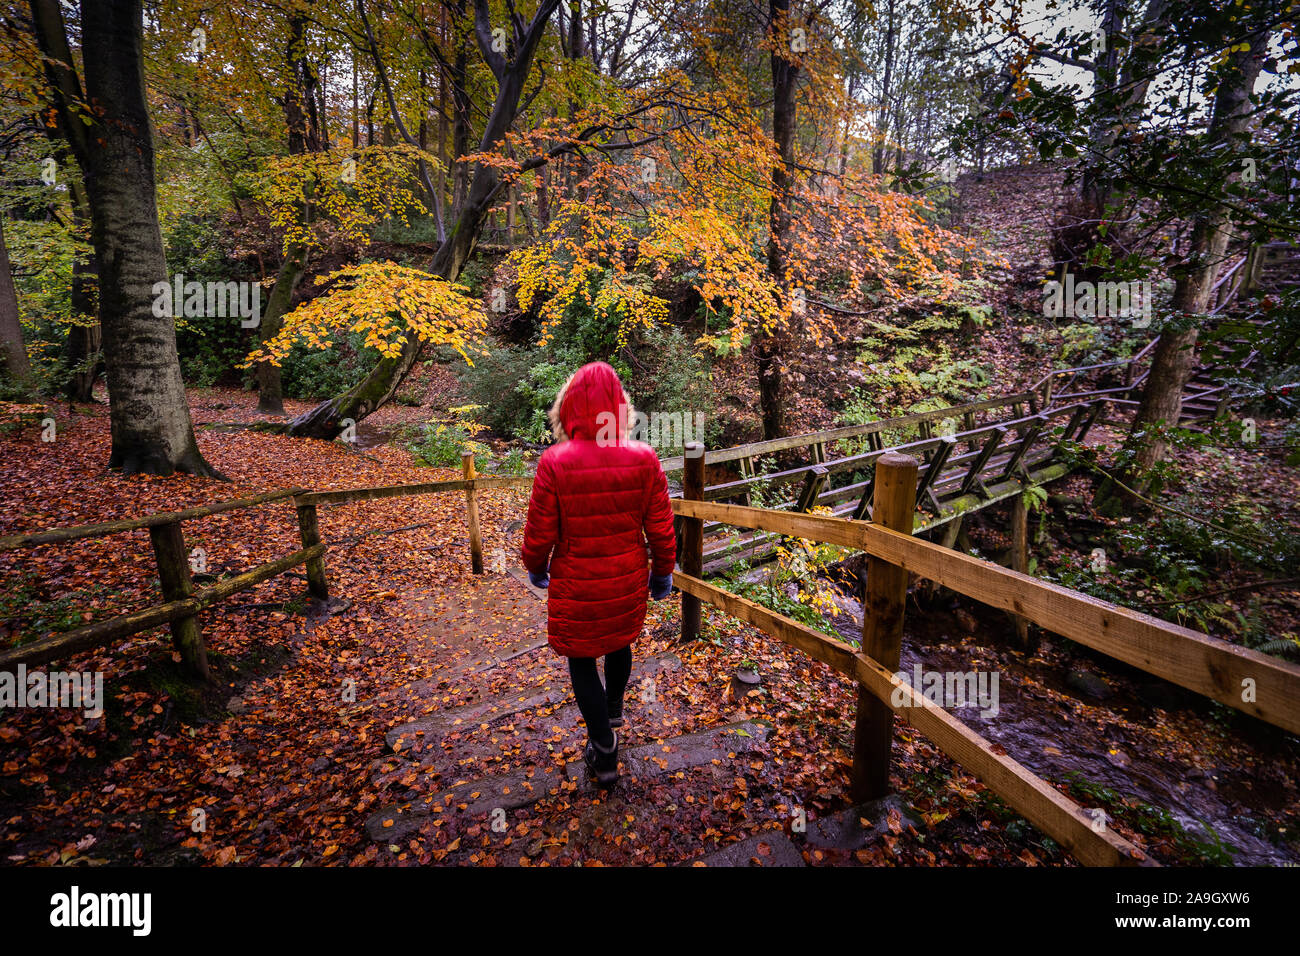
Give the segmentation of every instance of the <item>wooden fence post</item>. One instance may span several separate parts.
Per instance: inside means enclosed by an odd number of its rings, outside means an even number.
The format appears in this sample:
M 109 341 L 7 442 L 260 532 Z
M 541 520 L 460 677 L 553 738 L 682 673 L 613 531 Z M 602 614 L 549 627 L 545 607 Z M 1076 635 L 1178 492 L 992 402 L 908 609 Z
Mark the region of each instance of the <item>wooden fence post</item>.
M 319 529 L 317 509 L 314 504 L 302 504 L 297 506 L 297 510 L 302 546 L 306 549 L 321 543 L 321 537 Z M 305 565 L 308 581 L 309 593 L 317 599 L 323 601 L 328 599 L 328 591 L 323 558 L 317 557 L 308 560 Z
M 862 651 L 892 673 L 899 669 L 908 576 L 905 569 L 878 558 L 868 557 L 865 593 Z M 855 804 L 881 797 L 889 792 L 889 771 L 893 723 L 893 711 L 863 687 L 859 686 L 851 779 L 851 795 Z M 876 464 L 872 521 L 892 530 L 912 534 L 919 464 L 912 457 L 892 452 L 879 457 Z
M 194 591 L 181 523 L 172 522 L 150 527 L 150 536 L 157 564 L 164 602 L 170 602 L 190 598 Z M 174 645 L 181 655 L 186 668 L 193 675 L 207 682 L 211 677 L 205 646 L 196 614 L 172 620 L 170 627 Z
M 683 538 L 681 550 L 681 565 L 683 573 L 696 577 L 701 577 L 703 568 L 703 519 L 688 517 L 683 520 Z M 705 480 L 705 468 L 704 447 L 701 443 L 694 442 L 685 444 L 684 451 L 683 484 L 683 498 L 689 500 L 703 500 Z M 681 602 L 682 642 L 694 640 L 699 636 L 701 625 L 701 602 L 699 598 L 682 591 Z
M 482 540 L 479 524 L 477 493 L 474 488 L 468 488 L 466 494 L 469 532 L 471 551 L 472 574 L 483 574 Z M 462 465 L 463 477 L 467 480 L 472 480 L 478 477 L 475 468 L 473 451 L 462 452 Z

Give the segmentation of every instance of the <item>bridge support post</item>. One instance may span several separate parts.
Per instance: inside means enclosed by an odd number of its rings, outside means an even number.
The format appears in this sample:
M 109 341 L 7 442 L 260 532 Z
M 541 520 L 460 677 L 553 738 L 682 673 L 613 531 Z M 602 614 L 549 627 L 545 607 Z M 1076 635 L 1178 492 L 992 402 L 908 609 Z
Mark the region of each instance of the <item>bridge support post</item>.
M 472 573 L 478 575 L 483 573 L 482 541 L 479 523 L 477 492 L 473 487 L 466 490 L 468 525 L 471 553 Z M 473 451 L 464 451 L 462 455 L 462 469 L 464 478 L 471 481 L 478 477 L 475 468 Z
M 687 517 L 682 520 L 681 567 L 683 573 L 701 578 L 703 569 L 703 519 Z M 703 444 L 696 442 L 685 444 L 682 491 L 684 500 L 703 500 L 705 481 L 705 461 Z M 688 642 L 698 638 L 701 625 L 701 599 L 682 591 L 681 598 L 681 642 Z
M 865 593 L 862 651 L 893 673 L 899 668 L 908 576 L 906 569 L 874 557 L 868 557 Z M 888 705 L 860 686 L 858 696 L 851 781 L 851 796 L 855 803 L 880 798 L 889 792 L 889 771 L 894 714 Z M 911 457 L 891 452 L 880 457 L 876 463 L 872 521 L 892 530 L 912 534 L 919 463 Z
M 149 531 L 158 569 L 164 602 L 179 601 L 193 596 L 194 591 L 181 523 L 175 521 L 151 527 Z M 173 642 L 187 670 L 194 676 L 204 681 L 210 681 L 211 677 L 205 645 L 196 614 L 174 620 L 170 625 Z
M 947 549 L 955 548 L 963 527 L 965 514 L 954 518 L 946 524 L 939 545 Z M 942 588 L 938 583 L 931 580 L 924 580 L 919 587 L 926 601 L 933 600 Z

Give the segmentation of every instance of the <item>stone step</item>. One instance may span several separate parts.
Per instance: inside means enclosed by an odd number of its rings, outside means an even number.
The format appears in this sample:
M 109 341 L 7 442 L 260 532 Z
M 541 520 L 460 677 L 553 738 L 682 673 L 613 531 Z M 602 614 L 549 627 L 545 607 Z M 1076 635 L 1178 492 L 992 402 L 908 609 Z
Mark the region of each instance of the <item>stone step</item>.
M 620 753 L 620 777 L 635 779 L 656 776 L 728 759 L 729 755 L 749 752 L 765 742 L 772 728 L 766 722 L 754 720 L 722 725 L 704 731 L 640 745 Z M 580 758 L 565 765 L 566 775 L 577 784 L 579 792 L 593 789 L 597 786 L 586 772 L 584 761 Z
M 556 686 L 540 689 L 535 693 L 518 693 L 485 699 L 412 721 L 389 730 L 385 739 L 389 748 L 396 752 L 410 752 L 418 741 L 437 740 L 456 729 L 469 729 L 478 724 L 495 722 L 509 716 L 539 707 L 553 705 L 565 700 L 572 700 L 572 688 L 565 682 Z M 637 694 L 639 680 L 657 673 L 676 671 L 681 665 L 680 658 L 669 652 L 634 662 L 627 694 Z
M 891 811 L 899 825 L 905 827 L 910 824 L 920 830 L 924 829 L 923 821 L 899 794 L 889 794 L 883 798 L 839 811 L 829 816 L 808 821 L 805 841 L 814 848 L 853 851 L 876 842 L 890 831 Z M 862 820 L 868 821 L 869 827 L 863 827 Z
M 534 769 L 463 782 L 427 797 L 422 801 L 385 807 L 371 814 L 364 823 L 367 834 L 374 841 L 398 842 L 416 831 L 429 819 L 436 816 L 450 817 L 459 814 L 491 814 L 495 809 L 509 810 L 527 806 L 548 795 L 558 793 L 563 777 L 558 771 L 538 771 Z
M 777 830 L 755 835 L 697 859 L 680 865 L 689 866 L 730 867 L 802 867 L 807 865 L 802 853 L 792 840 L 782 831 Z
M 567 779 L 581 792 L 596 788 L 579 758 L 565 765 L 563 772 L 533 768 L 471 781 L 463 781 L 421 800 L 386 806 L 371 814 L 364 823 L 367 834 L 374 841 L 398 842 L 413 833 L 433 816 L 488 814 L 497 809 L 517 809 L 559 792 L 560 784 Z M 621 755 L 622 773 L 629 779 L 648 777 L 729 759 L 729 755 L 749 752 L 767 739 L 772 726 L 760 721 L 742 721 L 683 736 L 641 745 Z
M 536 694 L 516 694 L 482 700 L 405 724 L 391 730 L 386 735 L 386 744 L 396 753 L 409 752 L 418 739 L 439 740 L 448 733 L 459 728 L 468 729 L 478 724 L 490 723 L 519 712 L 556 703 L 571 695 L 571 689 L 563 686 L 546 689 Z
M 809 820 L 805 834 L 793 838 L 780 830 L 758 834 L 681 864 L 685 866 L 768 867 L 794 867 L 806 865 L 803 848 L 852 852 L 878 842 L 892 830 L 891 823 L 900 828 L 908 826 L 923 828 L 923 821 L 899 794 L 890 794 L 880 799 L 844 809 L 826 817 Z

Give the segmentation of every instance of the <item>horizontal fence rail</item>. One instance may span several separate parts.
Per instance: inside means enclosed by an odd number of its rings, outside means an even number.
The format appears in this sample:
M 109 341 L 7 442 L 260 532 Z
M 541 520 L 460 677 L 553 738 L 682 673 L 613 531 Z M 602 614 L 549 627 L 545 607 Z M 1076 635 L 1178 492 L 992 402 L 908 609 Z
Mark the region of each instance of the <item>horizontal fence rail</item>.
M 1134 865 L 1151 862 L 1137 847 L 1110 829 L 1095 830 L 1096 818 L 1009 756 L 997 753 L 989 742 L 940 707 L 931 702 L 876 661 L 843 642 L 693 576 L 676 571 L 673 582 L 684 592 L 700 599 L 806 653 L 853 680 L 922 733 L 959 764 L 974 773 L 1020 814 L 1087 866 Z M 895 696 L 902 697 L 902 704 L 894 704 Z
M 194 677 L 211 680 L 206 648 L 197 615 L 229 597 L 299 566 L 305 566 L 309 593 L 320 601 L 329 598 L 324 559 L 327 548 L 320 534 L 316 507 L 405 496 L 465 491 L 469 521 L 473 572 L 482 573 L 482 543 L 477 526 L 479 490 L 530 486 L 532 479 L 526 476 L 476 477 L 471 459 L 464 464 L 465 479 L 416 484 L 370 487 L 317 492 L 293 488 L 171 512 L 129 519 L 0 537 L 0 551 L 79 541 L 139 530 L 149 531 L 165 602 L 0 650 L 0 667 L 42 664 L 156 627 L 168 625 L 185 667 Z M 182 522 L 291 499 L 296 508 L 303 549 L 195 591 L 182 529 Z
M 1300 733 L 1300 667 L 1189 629 L 1085 595 L 915 537 L 865 522 L 678 498 L 672 502 L 675 513 L 683 516 L 834 544 L 860 550 L 979 601 L 1015 613 L 1051 631 L 1293 733 Z
M 110 534 L 141 530 L 230 511 L 253 507 L 293 497 L 304 493 L 307 489 L 294 488 L 279 490 L 243 499 L 234 499 L 175 512 L 159 513 L 136 519 L 129 519 L 88 525 L 74 526 L 0 537 L 0 551 L 53 543 L 66 543 L 82 539 L 102 537 Z
M 92 649 L 118 637 L 123 637 L 165 624 L 170 624 L 195 615 L 222 600 L 320 556 L 325 552 L 325 545 L 321 544 L 264 564 L 247 572 L 197 591 L 189 597 L 114 617 L 28 644 L 0 651 L 0 667 L 43 664 L 82 650 Z
M 297 502 L 306 505 L 337 504 L 406 496 L 432 494 L 455 491 L 486 490 L 498 488 L 530 487 L 533 479 L 529 476 L 492 476 L 424 483 L 302 493 L 297 496 Z
M 0 551 L 65 543 L 148 529 L 165 603 L 41 638 L 0 652 L 0 666 L 46 663 L 75 652 L 98 647 L 111 640 L 165 624 L 170 627 L 173 643 L 187 671 L 205 681 L 212 679 L 206 647 L 198 622 L 198 613 L 220 600 L 302 564 L 320 570 L 319 579 L 323 583 L 321 557 L 326 547 L 317 540 L 305 541 L 303 549 L 200 591 L 195 592 L 182 522 L 286 500 L 306 490 L 299 487 L 137 518 L 0 537 Z

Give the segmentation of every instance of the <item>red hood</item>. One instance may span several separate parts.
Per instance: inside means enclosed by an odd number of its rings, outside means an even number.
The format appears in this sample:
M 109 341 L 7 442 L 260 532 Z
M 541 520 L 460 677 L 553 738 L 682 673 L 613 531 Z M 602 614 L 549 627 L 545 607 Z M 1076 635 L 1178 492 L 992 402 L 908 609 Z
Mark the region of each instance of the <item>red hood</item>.
M 569 438 L 597 439 L 603 427 L 605 436 L 609 434 L 610 414 L 618 425 L 618 435 L 620 439 L 626 438 L 628 407 L 625 402 L 623 386 L 615 370 L 606 362 L 594 362 L 586 365 L 578 370 L 568 384 L 560 410 L 561 425 Z

